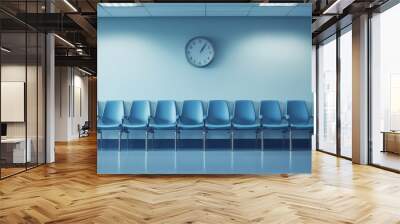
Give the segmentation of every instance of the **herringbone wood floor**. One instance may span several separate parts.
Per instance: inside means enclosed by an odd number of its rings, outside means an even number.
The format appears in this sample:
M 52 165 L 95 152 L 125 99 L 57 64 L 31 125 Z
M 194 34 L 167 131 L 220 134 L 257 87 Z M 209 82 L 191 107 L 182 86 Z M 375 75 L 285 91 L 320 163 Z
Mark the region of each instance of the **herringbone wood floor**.
M 348 161 L 317 152 L 313 156 L 313 175 L 267 176 L 132 176 L 127 175 L 101 176 L 96 174 L 96 143 L 93 137 L 85 140 L 57 145 L 57 163 L 40 167 L 10 178 L 0 181 L 0 223 L 146 223 L 309 223 L 400 223 L 400 175 L 381 170 L 373 167 L 353 165 Z

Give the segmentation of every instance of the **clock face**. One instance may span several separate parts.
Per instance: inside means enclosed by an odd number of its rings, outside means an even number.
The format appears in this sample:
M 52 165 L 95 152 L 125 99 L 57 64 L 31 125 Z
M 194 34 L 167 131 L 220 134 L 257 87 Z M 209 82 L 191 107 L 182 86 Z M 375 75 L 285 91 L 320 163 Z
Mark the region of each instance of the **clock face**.
M 213 59 L 215 54 L 214 49 L 212 44 L 207 38 L 201 37 L 196 37 L 192 39 L 187 43 L 185 51 L 188 62 L 194 66 L 199 67 L 204 67 L 211 63 Z

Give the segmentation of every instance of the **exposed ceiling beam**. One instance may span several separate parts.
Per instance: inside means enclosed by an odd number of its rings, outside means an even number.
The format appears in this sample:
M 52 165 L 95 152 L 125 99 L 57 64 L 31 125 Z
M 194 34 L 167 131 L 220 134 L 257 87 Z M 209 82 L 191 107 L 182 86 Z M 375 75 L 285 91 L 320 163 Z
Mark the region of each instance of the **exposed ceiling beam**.
M 97 61 L 95 57 L 87 56 L 55 56 L 55 65 L 58 66 L 70 66 L 75 67 L 73 66 L 80 67 L 86 67 L 92 70 L 92 71 L 96 71 L 97 65 Z
M 97 32 L 95 28 L 88 22 L 86 18 L 79 14 L 68 14 L 67 16 L 83 29 L 91 38 L 91 39 L 96 38 L 96 34 Z
M 327 15 L 330 14 L 332 15 L 337 14 L 342 14 L 344 10 L 345 9 L 354 2 L 356 1 L 354 0 L 336 0 L 326 8 L 323 12 L 323 14 Z

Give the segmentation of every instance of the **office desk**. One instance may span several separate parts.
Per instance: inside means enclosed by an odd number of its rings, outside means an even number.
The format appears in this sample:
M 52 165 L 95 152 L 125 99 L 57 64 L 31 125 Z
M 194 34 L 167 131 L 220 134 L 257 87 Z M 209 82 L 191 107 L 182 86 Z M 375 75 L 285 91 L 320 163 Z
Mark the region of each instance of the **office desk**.
M 6 160 L 11 163 L 20 163 L 31 162 L 31 139 L 29 138 L 28 137 L 27 142 L 26 153 L 25 150 L 25 138 L 8 138 L 4 139 L 1 139 L 2 151 L 2 157 L 4 158 L 5 155 Z M 6 155 L 8 154 L 12 154 L 12 158 L 11 155 Z
M 390 152 L 398 154 L 400 154 L 400 132 L 398 131 L 384 131 L 383 133 L 382 131 L 383 137 L 383 151 L 381 152 Z

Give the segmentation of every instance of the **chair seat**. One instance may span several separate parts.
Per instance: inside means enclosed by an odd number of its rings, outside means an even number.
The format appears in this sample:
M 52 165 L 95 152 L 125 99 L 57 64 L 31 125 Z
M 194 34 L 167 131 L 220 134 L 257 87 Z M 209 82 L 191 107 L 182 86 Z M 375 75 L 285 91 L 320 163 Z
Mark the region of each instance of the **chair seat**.
M 178 128 L 183 129 L 202 129 L 204 127 L 203 123 L 193 124 L 186 124 L 181 122 L 179 123 L 178 124 Z
M 132 130 L 135 129 L 146 129 L 147 127 L 147 123 L 143 123 L 129 122 L 125 122 L 127 123 L 123 123 L 122 126 L 125 129 L 129 129 L 127 130 L 132 129 Z
M 286 122 L 283 122 L 279 123 L 263 123 L 262 126 L 263 129 L 285 129 L 289 128 L 289 124 Z
M 150 122 L 149 127 L 155 129 L 167 130 L 171 130 L 176 128 L 176 123 L 151 123 Z
M 231 124 L 229 123 L 222 124 L 218 124 L 206 123 L 205 126 L 207 129 L 214 130 L 226 130 L 231 128 Z
M 97 129 L 100 130 L 115 130 L 120 128 L 120 123 L 104 122 L 100 120 L 99 120 L 97 125 Z
M 290 124 L 290 126 L 292 129 L 305 130 L 312 130 L 313 128 L 313 124 L 311 123 L 305 123 L 303 124 Z
M 232 127 L 235 129 L 243 130 L 250 129 L 250 130 L 259 128 L 261 126 L 257 123 L 249 124 L 244 124 L 232 123 Z

